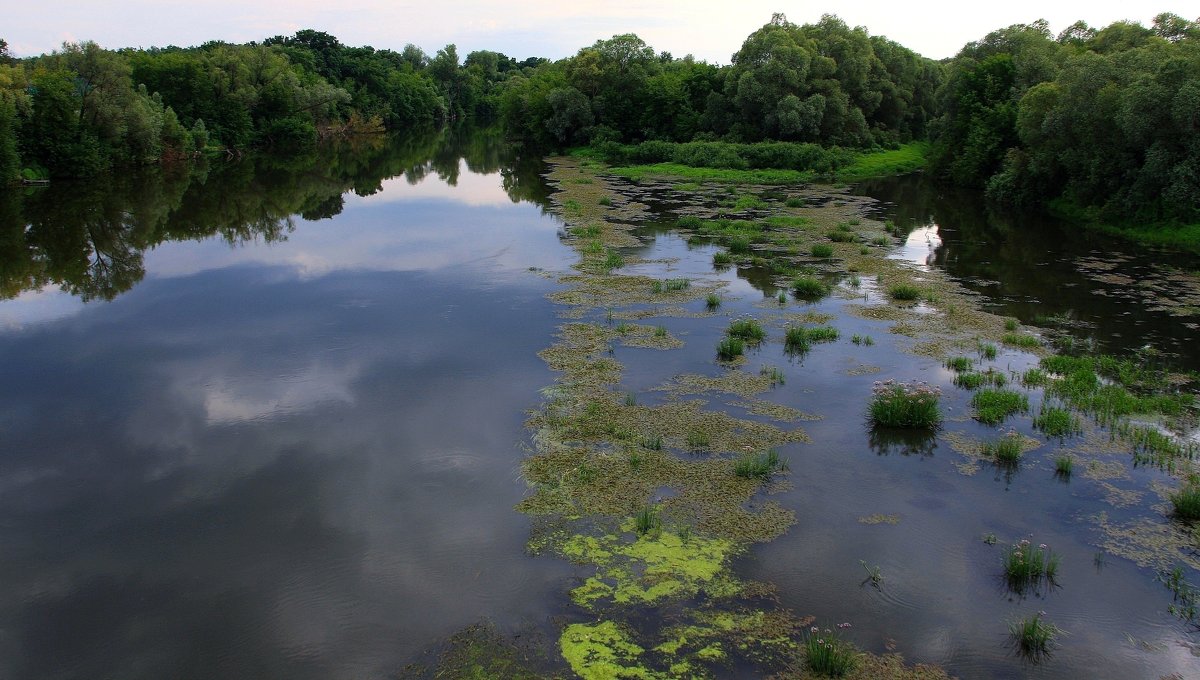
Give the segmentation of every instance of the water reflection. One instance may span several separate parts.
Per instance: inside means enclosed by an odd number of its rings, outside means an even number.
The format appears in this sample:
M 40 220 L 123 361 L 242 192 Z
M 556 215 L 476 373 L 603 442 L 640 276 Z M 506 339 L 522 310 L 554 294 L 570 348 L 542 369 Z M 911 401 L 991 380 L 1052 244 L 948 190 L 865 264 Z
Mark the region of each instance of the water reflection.
M 937 447 L 936 440 L 936 431 L 925 429 L 903 429 L 874 427 L 869 430 L 868 442 L 872 451 L 881 456 L 887 456 L 894 453 L 904 456 L 918 456 L 923 458 L 932 456 Z

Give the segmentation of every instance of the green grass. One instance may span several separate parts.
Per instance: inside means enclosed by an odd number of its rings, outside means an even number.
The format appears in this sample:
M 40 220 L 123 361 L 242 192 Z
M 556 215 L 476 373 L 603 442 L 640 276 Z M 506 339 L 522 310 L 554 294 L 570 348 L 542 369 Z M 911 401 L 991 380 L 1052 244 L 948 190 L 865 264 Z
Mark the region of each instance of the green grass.
M 835 177 L 842 181 L 853 181 L 870 178 L 891 176 L 905 174 L 921 170 L 927 165 L 930 146 L 927 142 L 911 142 L 893 150 L 884 150 L 860 154 L 847 166 L 838 170 Z
M 631 392 L 625 395 L 624 402 L 626 406 L 632 407 L 637 405 L 637 397 L 635 393 Z
M 976 391 L 972 398 L 971 405 L 976 411 L 976 420 L 991 425 L 996 425 L 1001 423 L 1011 415 L 1029 410 L 1028 396 L 1010 390 L 989 388 Z
M 759 344 L 765 339 L 766 335 L 764 328 L 756 319 L 750 318 L 745 318 L 732 321 L 726 330 L 726 334 L 732 338 L 737 338 L 749 344 Z
M 1024 656 L 1035 659 L 1039 659 L 1049 654 L 1054 640 L 1062 631 L 1056 626 L 1042 620 L 1042 614 L 1038 613 L 1029 618 L 1020 619 L 1009 624 L 1010 635 L 1017 650 Z
M 860 345 L 871 346 L 876 344 L 871 336 L 867 335 L 854 334 L 851 339 L 851 342 L 856 345 Z
M 656 530 L 661 527 L 661 521 L 655 508 L 651 506 L 646 506 L 635 515 L 635 527 L 638 535 L 644 535 Z
M 796 208 L 803 207 L 806 203 L 803 198 L 795 197 L 791 197 L 785 200 L 785 206 L 791 208 Z
M 586 238 L 595 238 L 600 236 L 602 231 L 600 226 L 595 224 L 584 227 L 578 227 L 571 229 L 571 233 L 577 237 Z
M 799 298 L 811 300 L 823 297 L 829 293 L 829 287 L 823 282 L 815 278 L 806 276 L 795 279 L 792 283 L 792 292 Z
M 738 477 L 749 478 L 766 479 L 773 474 L 787 469 L 787 462 L 778 455 L 777 451 L 773 449 L 764 452 L 743 454 L 734 461 L 734 472 Z
M 815 675 L 835 678 L 844 677 L 855 669 L 858 663 L 858 652 L 852 644 L 844 640 L 836 633 L 826 628 L 823 633 L 818 627 L 814 627 L 805 635 L 804 648 L 805 665 Z
M 719 168 L 695 167 L 674 163 L 657 163 L 651 164 L 609 167 L 609 173 L 637 181 L 648 176 L 685 179 L 696 182 L 705 181 L 727 182 L 741 184 L 797 184 L 810 182 L 818 176 L 814 171 L 804 171 L 780 169 L 754 169 L 750 170 Z
M 1068 478 L 1071 476 L 1073 469 L 1073 459 L 1069 456 L 1063 455 L 1055 458 L 1055 475 L 1064 478 Z
M 827 244 L 814 244 L 810 251 L 813 257 L 822 258 L 829 258 L 833 256 L 833 248 Z
M 1006 548 L 1002 557 L 1002 564 L 1005 578 L 1012 589 L 1020 592 L 1026 587 L 1036 584 L 1043 580 L 1053 582 L 1056 576 L 1060 559 L 1044 544 L 1035 545 L 1028 539 L 1024 539 Z
M 1025 348 L 1035 348 L 1041 345 L 1040 340 L 1034 336 L 1025 334 L 1007 333 L 1002 338 L 1002 342 L 1007 345 Z
M 1045 386 L 1049 381 L 1049 377 L 1046 372 L 1039 368 L 1029 368 L 1022 376 L 1021 381 L 1022 385 L 1028 387 Z
M 998 465 L 1006 467 L 1016 467 L 1019 463 L 1023 453 L 1022 441 L 1020 436 L 1014 433 L 1010 433 L 997 440 L 989 442 L 984 442 L 982 451 L 983 455 L 994 460 Z
M 763 365 L 760 369 L 760 375 L 769 379 L 772 388 L 773 387 L 785 384 L 785 375 L 779 368 L 771 366 Z
M 1064 437 L 1082 433 L 1080 419 L 1067 409 L 1053 406 L 1048 407 L 1043 405 L 1040 411 L 1033 419 L 1033 426 L 1048 436 L 1055 437 Z
M 752 242 L 748 237 L 742 236 L 737 236 L 730 238 L 728 245 L 730 252 L 736 254 L 750 254 L 752 247 Z
M 769 205 L 757 196 L 749 195 L 743 195 L 738 198 L 733 205 L 733 209 L 738 212 L 754 209 L 764 209 Z
M 699 216 L 693 215 L 684 215 L 676 220 L 676 226 L 680 228 L 693 229 L 697 229 L 701 227 L 703 223 Z
M 889 296 L 893 299 L 901 301 L 915 301 L 922 298 L 923 292 L 920 288 L 907 284 L 897 284 L 889 287 L 888 292 Z
M 652 293 L 659 294 L 666 292 L 678 292 L 690 288 L 691 284 L 689 279 L 682 278 L 680 279 L 668 279 L 660 281 L 655 281 L 652 285 Z
M 851 243 L 855 241 L 857 237 L 854 233 L 840 230 L 831 231 L 826 234 L 827 238 L 834 242 L 845 243 Z
M 706 307 L 710 310 L 714 310 L 720 307 L 721 303 L 721 298 L 715 293 L 709 293 L 706 298 Z
M 1005 330 L 1009 332 L 1014 332 L 1018 329 L 1019 323 L 1017 319 L 1013 318 L 1005 319 L 1004 326 Z
M 944 365 L 949 369 L 959 373 L 970 371 L 975 363 L 970 358 L 966 357 L 958 356 L 946 360 Z
M 725 361 L 732 361 L 744 354 L 744 344 L 741 339 L 733 337 L 729 337 L 721 340 L 717 347 L 717 355 L 720 360 Z
M 953 383 L 958 387 L 971 390 L 977 389 L 983 386 L 988 385 L 996 387 L 1003 387 L 1007 382 L 1007 377 L 1002 373 L 990 368 L 986 371 L 979 372 L 975 371 L 969 371 L 956 374 L 953 379 Z
M 1200 484 L 1192 482 L 1185 485 L 1175 492 L 1171 493 L 1169 497 L 1173 507 L 1174 516 L 1189 521 L 1200 520 Z
M 668 337 L 668 332 L 665 327 L 660 325 L 655 327 L 654 334 L 655 337 L 660 339 Z
M 598 205 L 605 206 L 611 206 L 612 202 L 611 198 L 607 196 L 602 196 L 598 201 Z
M 622 256 L 618 253 L 610 251 L 603 262 L 602 267 L 607 271 L 618 269 L 624 266 L 625 262 Z
M 733 258 L 731 254 L 723 251 L 715 252 L 712 259 L 714 267 L 727 267 L 733 264 Z
M 663 446 L 663 437 L 659 435 L 655 435 L 655 436 L 643 438 L 641 442 L 642 447 L 649 450 L 662 450 Z
M 994 360 L 997 355 L 997 347 L 993 344 L 980 341 L 977 345 L 978 351 L 983 358 L 989 360 Z
M 921 382 L 907 383 L 896 383 L 890 380 L 877 384 L 873 389 L 873 396 L 868 408 L 868 414 L 873 425 L 883 427 L 925 429 L 935 428 L 941 423 L 942 417 L 939 404 L 940 392 L 938 388 Z
M 831 342 L 838 340 L 839 334 L 836 328 L 825 326 L 819 326 L 811 328 L 796 326 L 786 328 L 785 335 L 785 352 L 792 354 L 802 354 L 808 352 L 814 343 Z

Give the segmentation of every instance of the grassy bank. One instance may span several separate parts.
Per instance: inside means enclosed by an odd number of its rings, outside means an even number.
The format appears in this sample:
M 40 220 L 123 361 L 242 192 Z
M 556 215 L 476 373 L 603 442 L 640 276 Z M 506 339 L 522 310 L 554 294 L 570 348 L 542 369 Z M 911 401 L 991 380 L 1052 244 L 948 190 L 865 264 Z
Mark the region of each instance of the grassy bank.
M 1200 223 L 1186 224 L 1159 222 L 1133 223 L 1108 223 L 1100 217 L 1097 210 L 1079 206 L 1064 199 L 1053 201 L 1048 205 L 1048 211 L 1057 218 L 1070 221 L 1083 228 L 1118 237 L 1134 243 L 1195 254 L 1200 254 Z
M 693 181 L 712 181 L 753 184 L 793 184 L 811 182 L 855 181 L 870 178 L 904 174 L 924 169 L 930 146 L 924 142 L 913 142 L 891 150 L 856 152 L 836 147 L 824 148 L 810 144 L 782 143 L 735 144 L 714 142 L 680 144 L 664 142 L 646 142 L 638 145 L 606 144 L 576 149 L 571 156 L 609 163 L 608 173 L 635 180 L 647 177 L 662 177 Z

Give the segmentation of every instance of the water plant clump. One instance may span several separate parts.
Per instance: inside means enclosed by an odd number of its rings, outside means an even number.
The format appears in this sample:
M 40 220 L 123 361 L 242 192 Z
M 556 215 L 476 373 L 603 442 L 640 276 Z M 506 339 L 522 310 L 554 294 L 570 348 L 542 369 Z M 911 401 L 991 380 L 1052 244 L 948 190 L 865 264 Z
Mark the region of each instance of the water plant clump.
M 603 269 L 610 272 L 615 269 L 618 269 L 624 266 L 625 262 L 623 258 L 619 253 L 610 251 L 601 265 Z
M 975 418 L 981 422 L 991 425 L 998 425 L 1011 415 L 1028 410 L 1029 404 L 1027 395 L 1009 390 L 988 388 L 977 391 L 972 397 L 971 404 L 976 412 Z
M 832 241 L 846 243 L 854 242 L 856 240 L 856 236 L 851 232 L 840 228 L 837 230 L 828 232 L 826 236 Z
M 873 586 L 877 588 L 881 587 L 884 579 L 882 574 L 881 567 L 878 565 L 872 567 L 864 560 L 859 560 L 861 566 L 863 567 L 867 574 L 866 578 L 863 582 L 864 585 L 869 582 Z
M 662 525 L 657 510 L 652 506 L 646 506 L 640 510 L 635 516 L 635 531 L 639 536 L 647 534 L 657 529 Z
M 1176 491 L 1170 494 L 1169 498 L 1173 507 L 1173 512 L 1176 517 L 1188 521 L 1200 520 L 1200 482 L 1193 479 Z
M 825 283 L 815 278 L 806 276 L 795 279 L 792 284 L 792 291 L 799 298 L 812 300 L 821 298 L 828 294 L 829 288 Z
M 944 365 L 951 370 L 960 373 L 972 370 L 974 363 L 969 357 L 957 356 L 946 360 Z
M 727 267 L 733 264 L 733 258 L 730 253 L 723 251 L 719 251 L 713 254 L 713 265 L 716 267 Z
M 721 298 L 715 293 L 709 293 L 706 298 L 706 308 L 711 311 L 720 307 L 721 303 Z
M 1003 344 L 1024 348 L 1035 348 L 1041 346 L 1041 341 L 1035 336 L 1025 334 L 1007 333 L 1002 338 Z
M 1058 627 L 1043 620 L 1044 613 L 1040 612 L 1031 617 L 1020 619 L 1009 624 L 1010 635 L 1016 648 L 1022 655 L 1036 661 L 1050 654 L 1053 641 L 1062 631 Z
M 823 630 L 814 625 L 809 629 L 804 641 L 804 653 L 806 667 L 815 674 L 828 677 L 844 677 L 856 668 L 860 655 L 852 644 L 841 638 L 840 634 L 827 628 Z M 848 623 L 838 625 L 839 630 L 850 627 Z
M 778 452 L 772 448 L 764 452 L 743 454 L 734 461 L 734 472 L 738 477 L 764 479 L 777 472 L 785 471 L 787 467 L 787 461 L 779 456 Z
M 1064 437 L 1080 433 L 1082 429 L 1079 418 L 1067 409 L 1055 406 L 1048 407 L 1043 404 L 1041 410 L 1033 419 L 1033 426 L 1048 436 L 1053 437 Z
M 985 359 L 990 360 L 994 360 L 997 355 L 997 348 L 994 344 L 981 341 L 979 341 L 977 345 L 977 349 L 980 355 Z
M 760 375 L 767 378 L 770 382 L 771 387 L 785 384 L 785 376 L 779 368 L 772 366 L 763 365 L 760 369 Z
M 867 335 L 853 334 L 851 340 L 851 342 L 856 345 L 861 345 L 870 346 L 874 345 L 874 341 L 871 336 Z
M 687 290 L 691 285 L 690 279 L 682 278 L 680 279 L 668 279 L 661 281 L 655 281 L 652 285 L 652 293 L 659 294 L 666 292 L 677 292 Z
M 1053 582 L 1056 576 L 1060 560 L 1044 542 L 1035 546 L 1028 538 L 1022 540 L 1006 548 L 1002 557 L 1004 575 L 1009 587 L 1018 592 L 1022 592 L 1026 588 L 1044 582 Z
M 792 354 L 802 354 L 808 352 L 814 343 L 829 342 L 835 341 L 839 336 L 837 329 L 829 326 L 806 327 L 798 326 L 791 326 L 785 330 L 785 352 Z
M 685 437 L 685 442 L 688 449 L 692 451 L 698 451 L 706 448 L 710 445 L 711 440 L 708 434 L 702 431 L 696 430 L 692 430 L 687 433 Z
M 718 344 L 717 349 L 717 355 L 720 360 L 725 361 L 733 361 L 744 354 L 744 342 L 740 338 L 732 337 L 723 338 Z
M 920 381 L 904 383 L 888 380 L 874 383 L 873 395 L 868 412 L 872 425 L 881 427 L 926 429 L 935 428 L 943 421 L 939 403 L 941 392 L 939 388 Z
M 810 251 L 813 257 L 825 259 L 833 256 L 833 250 L 831 246 L 827 244 L 821 244 L 819 243 L 812 246 Z
M 1010 432 L 996 441 L 985 442 L 982 449 L 983 455 L 994 460 L 996 464 L 1005 467 L 1015 467 L 1019 465 L 1023 450 L 1022 437 L 1014 431 Z
M 732 321 L 726 330 L 726 334 L 732 338 L 736 338 L 751 344 L 757 344 L 762 342 L 765 338 L 766 334 L 764 329 L 760 322 L 752 318 L 745 318 Z
M 988 385 L 999 387 L 1004 386 L 1007 382 L 1006 376 L 1002 373 L 989 368 L 989 370 L 981 372 L 970 371 L 956 374 L 953 379 L 953 383 L 958 387 L 971 390 L 977 389 L 983 386 Z
M 921 289 L 910 284 L 896 284 L 888 288 L 888 294 L 892 299 L 900 301 L 915 301 L 921 299 L 923 293 Z
M 1055 475 L 1061 478 L 1068 478 L 1071 476 L 1073 469 L 1073 460 L 1070 456 L 1064 455 L 1055 459 Z

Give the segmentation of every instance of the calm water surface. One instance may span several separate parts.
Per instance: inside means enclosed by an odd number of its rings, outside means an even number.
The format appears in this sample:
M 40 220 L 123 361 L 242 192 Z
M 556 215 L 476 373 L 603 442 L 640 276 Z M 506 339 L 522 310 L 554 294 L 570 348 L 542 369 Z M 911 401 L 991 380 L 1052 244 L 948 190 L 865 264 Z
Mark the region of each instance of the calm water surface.
M 323 151 L 288 160 L 247 160 L 184 176 L 158 176 L 0 196 L 0 375 L 0 678 L 387 678 L 464 626 L 489 618 L 504 632 L 541 627 L 553 654 L 553 616 L 573 613 L 566 594 L 581 572 L 558 560 L 525 554 L 531 524 L 511 508 L 527 492 L 518 472 L 529 436 L 521 423 L 554 376 L 537 356 L 562 322 L 545 296 L 575 259 L 545 212 L 541 167 L 485 136 L 447 135 Z M 964 458 L 939 439 L 896 440 L 870 435 L 861 415 L 874 380 L 922 378 L 945 386 L 950 429 L 982 438 L 995 433 L 967 419 L 969 398 L 934 361 L 905 354 L 885 324 L 843 314 L 850 299 L 835 296 L 807 309 L 832 312 L 843 339 L 795 360 L 769 341 L 749 361 L 783 367 L 788 381 L 766 397 L 824 418 L 803 424 L 815 443 L 788 447 L 794 488 L 773 498 L 796 512 L 798 523 L 782 538 L 747 552 L 735 565 L 742 576 L 775 583 L 783 605 L 826 621 L 852 621 L 852 641 L 875 653 L 894 648 L 913 661 L 940 663 L 962 677 L 1200 677 L 1195 631 L 1165 612 L 1171 596 L 1152 571 L 1113 555 L 1096 561 L 1100 537 L 1090 517 L 1104 511 L 1113 521 L 1164 520 L 1150 485 L 1167 477 L 1144 469 L 1113 483 L 1141 494 L 1135 503 L 1116 508 L 1099 479 L 1056 480 L 1051 472 L 1058 443 L 1047 442 L 1012 476 L 986 466 L 964 475 Z M 1187 364 L 1197 333 L 1129 298 L 1089 293 L 1108 284 L 1048 262 L 1074 262 L 1102 248 L 997 225 L 975 207 L 906 180 L 867 186 L 890 217 L 917 229 L 895 256 L 946 269 L 982 293 L 985 307 L 1030 321 L 1040 313 L 1072 319 L 1069 331 L 1114 351 L 1152 341 Z M 775 288 L 754 270 L 713 272 L 711 245 L 690 244 L 669 230 L 647 227 L 639 273 L 726 280 L 727 314 L 757 313 Z M 719 373 L 711 354 L 727 319 L 656 319 L 688 344 L 673 352 L 617 347 L 627 390 L 648 404 L 664 397 L 648 390 L 679 373 Z M 999 549 L 980 540 L 987 532 L 1012 541 L 1033 533 L 1062 555 L 1060 587 L 1016 598 L 998 580 Z M 1007 621 L 1041 610 L 1068 632 L 1055 656 L 1038 667 L 1021 662 L 1007 645 Z M 884 588 L 863 587 L 859 559 L 882 567 Z M 1005 350 L 996 366 L 1022 369 L 1031 357 Z M 866 525 L 857 518 L 877 513 L 899 515 L 900 524 Z M 854 332 L 875 337 L 873 348 L 851 345 Z M 875 375 L 846 375 L 864 362 L 880 368 Z M 1016 241 L 998 249 L 996 229 Z M 1028 416 L 1010 422 L 1030 433 Z

